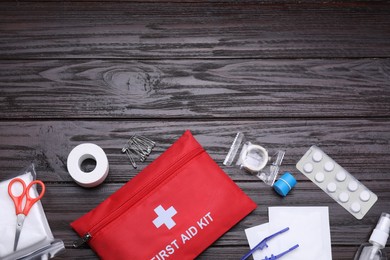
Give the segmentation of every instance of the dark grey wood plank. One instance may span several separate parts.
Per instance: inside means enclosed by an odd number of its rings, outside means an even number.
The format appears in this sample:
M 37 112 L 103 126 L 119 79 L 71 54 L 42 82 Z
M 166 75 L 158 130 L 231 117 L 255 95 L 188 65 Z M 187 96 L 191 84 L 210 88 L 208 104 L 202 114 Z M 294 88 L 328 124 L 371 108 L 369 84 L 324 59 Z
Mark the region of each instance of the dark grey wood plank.
M 237 183 L 257 204 L 258 208 L 219 239 L 214 245 L 223 246 L 247 245 L 244 229 L 250 227 L 268 222 L 268 207 L 273 206 L 328 206 L 331 225 L 331 229 L 332 245 L 358 245 L 366 241 L 376 224 L 380 214 L 388 209 L 390 205 L 389 198 L 390 192 L 386 187 L 386 183 L 378 184 L 382 196 L 362 220 L 357 220 L 349 213 L 335 202 L 322 191 L 309 183 L 301 183 L 285 198 L 279 197 L 273 190 L 268 187 L 259 185 L 258 183 Z M 69 184 L 53 184 L 47 183 L 47 194 L 42 200 L 48 220 L 55 236 L 62 238 L 67 246 L 71 247 L 73 241 L 77 239 L 77 235 L 71 228 L 69 224 L 76 219 L 95 207 L 123 185 L 106 183 L 93 189 L 87 189 L 80 187 L 74 187 Z M 75 204 L 75 198 L 77 198 L 77 204 Z
M 0 57 L 4 59 L 47 58 L 164 58 L 224 58 L 229 57 L 266 58 L 351 57 L 390 57 L 390 22 L 388 18 L 390 14 L 390 6 L 385 2 L 368 3 L 360 1 L 344 3 L 323 2 L 313 3 L 294 2 L 290 3 L 249 2 L 201 3 L 175 3 L 169 2 L 161 4 L 152 3 L 115 1 L 111 2 L 62 2 L 38 1 L 34 2 L 14 1 L 1 1 L 0 6 Z
M 309 183 L 300 183 L 286 198 L 282 198 L 277 195 L 268 187 L 261 186 L 256 183 L 237 183 L 257 204 L 258 208 L 230 230 L 214 243 L 215 247 L 231 248 L 239 246 L 245 248 L 247 245 L 244 229 L 250 227 L 268 222 L 268 206 L 328 206 L 331 226 L 331 238 L 333 247 L 356 247 L 367 240 L 378 219 L 382 211 L 386 211 L 390 206 L 390 191 L 387 187 L 387 183 L 383 182 L 377 185 L 381 191 L 381 196 L 378 201 L 362 220 L 357 220 L 340 206 L 320 190 Z M 108 184 L 106 183 L 94 189 L 88 190 L 80 187 L 76 188 L 68 184 L 47 184 L 47 194 L 42 200 L 46 213 L 48 219 L 55 236 L 63 239 L 67 247 L 70 248 L 73 240 L 77 239 L 76 233 L 70 228 L 69 223 L 96 206 L 102 201 L 122 186 L 122 184 Z M 242 250 L 240 254 L 244 254 L 246 250 Z M 74 198 L 78 198 L 76 205 Z
M 194 122 L 182 121 L 66 121 L 38 121 L 0 122 L 0 155 L 2 176 L 18 170 L 32 161 L 36 161 L 39 177 L 47 182 L 47 194 L 42 200 L 50 224 L 56 237 L 63 239 L 68 248 L 77 236 L 69 227 L 69 223 L 96 206 L 135 175 L 139 171 L 131 170 L 126 159 L 119 151 L 121 145 L 128 136 L 135 133 L 141 133 L 156 140 L 158 145 L 150 160 L 154 159 L 163 151 L 187 128 L 191 128 L 196 137 L 216 161 L 221 162 L 237 129 L 247 132 L 248 139 L 270 148 L 287 148 L 286 169 L 293 171 L 299 181 L 297 187 L 284 199 L 278 196 L 268 187 L 251 176 L 230 168 L 225 170 L 258 205 L 258 209 L 218 240 L 210 251 L 205 252 L 206 259 L 215 255 L 216 259 L 226 256 L 218 248 L 230 250 L 238 245 L 243 249 L 239 254 L 245 253 L 247 243 L 242 229 L 267 222 L 268 206 L 315 206 L 322 205 L 330 207 L 332 244 L 337 247 L 357 248 L 360 243 L 364 242 L 375 225 L 379 214 L 390 207 L 389 172 L 388 158 L 389 146 L 389 120 L 373 120 L 357 119 L 355 120 L 327 120 L 259 121 L 241 121 L 231 122 L 200 120 Z M 312 143 L 317 143 L 344 167 L 354 169 L 353 174 L 374 192 L 379 195 L 379 200 L 364 219 L 359 221 L 354 218 L 319 189 L 294 170 L 294 164 Z M 105 183 L 93 189 L 81 188 L 72 182 L 66 171 L 65 161 L 68 153 L 73 146 L 86 141 L 96 143 L 102 146 L 108 154 L 111 165 L 110 175 Z M 94 254 L 81 250 L 81 254 L 94 259 Z M 77 197 L 77 204 L 73 203 Z
M 186 129 L 191 129 L 199 141 L 225 171 L 257 204 L 258 208 L 200 255 L 199 259 L 237 259 L 249 250 L 243 229 L 268 222 L 268 206 L 329 206 L 333 259 L 351 259 L 360 244 L 367 240 L 380 214 L 390 208 L 389 172 L 390 124 L 390 6 L 388 1 L 342 1 L 320 2 L 281 0 L 245 1 L 135 1 L 131 0 L 115 1 L 1 1 L 0 6 L 0 179 L 34 162 L 40 178 L 47 183 L 47 194 L 42 200 L 50 224 L 56 237 L 64 240 L 68 251 L 57 259 L 98 259 L 89 246 L 78 250 L 71 248 L 72 241 L 77 238 L 69 223 L 96 206 L 132 178 L 166 149 Z M 297 171 L 294 165 L 311 144 L 317 144 L 380 197 L 378 201 L 363 220 L 357 220 Z M 286 198 L 278 197 L 273 190 L 254 177 L 236 168 L 223 167 L 222 162 L 236 131 L 244 131 L 250 140 L 271 149 L 285 149 L 287 153 L 282 168 L 292 172 L 299 182 Z M 93 189 L 81 188 L 72 181 L 66 170 L 66 158 L 72 147 L 84 142 L 93 142 L 103 147 L 110 161 L 110 175 L 103 184 Z M 143 134 L 157 141 L 158 145 L 146 162 L 140 164 L 135 171 L 119 149 L 131 134 Z M 390 241 L 385 252 L 390 253 Z
M 203 260 L 212 259 L 232 259 L 236 260 L 241 258 L 245 254 L 249 251 L 249 248 L 235 247 L 231 248 L 227 247 L 211 247 L 204 252 L 197 260 L 205 259 Z M 353 259 L 353 257 L 358 248 L 357 246 L 333 246 L 332 251 L 333 259 L 338 260 L 349 260 Z M 390 252 L 386 248 L 385 251 Z M 284 257 L 288 259 L 287 256 Z
M 110 162 L 110 173 L 108 177 L 108 182 L 124 182 L 131 178 L 170 146 L 186 129 L 190 129 L 198 140 L 212 157 L 216 161 L 221 165 L 228 151 L 236 132 L 243 131 L 249 141 L 262 145 L 271 151 L 283 148 L 286 152 L 282 170 L 297 172 L 294 166 L 311 145 L 315 144 L 319 146 L 341 165 L 347 169 L 359 179 L 367 181 L 367 186 L 384 181 L 389 181 L 390 131 L 390 123 L 388 119 L 378 120 L 354 119 L 356 120 L 279 120 L 269 121 L 253 120 L 241 121 L 237 120 L 217 121 L 210 120 L 182 121 L 66 121 L 30 121 L 0 122 L 0 172 L 5 173 L 11 173 L 18 170 L 32 162 L 36 163 L 38 171 L 44 179 L 50 182 L 68 182 L 72 180 L 67 172 L 66 161 L 68 155 L 72 148 L 81 143 L 89 142 L 96 143 L 104 149 Z M 132 134 L 142 134 L 156 141 L 157 145 L 146 162 L 140 163 L 137 170 L 132 169 L 126 156 L 121 153 L 121 147 Z M 223 167 L 234 180 L 241 181 L 256 181 L 254 177 L 244 173 L 238 169 Z M 298 176 L 299 180 L 305 180 L 304 176 Z
M 205 1 L 199 0 L 181 0 L 183 1 L 177 0 L 145 0 L 141 1 L 137 0 L 92 0 L 96 3 L 103 2 L 109 2 L 113 3 L 120 2 L 133 2 L 137 3 L 142 2 L 161 3 L 180 3 L 184 2 L 193 3 L 218 3 L 222 4 L 231 3 L 238 3 L 234 0 L 225 0 L 221 1 L 215 0 L 209 0 Z M 244 3 L 259 4 L 271 4 L 275 5 L 284 4 L 297 4 L 297 0 L 243 0 L 239 3 L 246 4 Z M 365 0 L 337 0 L 339 1 L 326 2 L 322 4 L 344 5 L 353 4 L 355 5 L 361 3 L 363 4 L 367 4 Z M 85 2 L 91 2 L 91 0 L 69 0 L 65 2 L 78 2 L 76 3 Z M 313 4 L 313 1 L 307 0 L 300 0 L 299 3 L 302 4 Z M 43 1 L 37 0 L 23 0 L 23 2 L 41 2 Z M 381 0 L 373 0 L 369 2 L 383 3 L 387 1 Z M 49 2 L 62 2 L 62 0 L 52 0 Z
M 211 259 L 216 260 L 222 260 L 229 259 L 236 260 L 241 258 L 250 248 L 241 246 L 233 247 L 222 247 L 212 246 L 209 248 L 196 259 L 201 260 L 207 260 Z M 91 259 L 98 259 L 96 255 L 92 251 L 88 249 L 68 249 L 65 253 L 57 258 L 55 259 L 84 259 L 82 260 Z M 353 256 L 357 250 L 358 246 L 333 246 L 332 249 L 333 259 L 342 260 L 351 260 Z M 385 247 L 385 251 L 388 251 Z M 334 257 L 337 256 L 337 258 Z
M 306 59 L 300 60 L 174 60 L 163 61 L 157 60 L 148 61 L 98 60 L 0 61 L 0 118 L 19 119 L 28 117 L 41 118 L 123 118 L 132 119 L 157 118 L 236 118 L 347 117 L 390 117 L 390 59 L 328 60 Z

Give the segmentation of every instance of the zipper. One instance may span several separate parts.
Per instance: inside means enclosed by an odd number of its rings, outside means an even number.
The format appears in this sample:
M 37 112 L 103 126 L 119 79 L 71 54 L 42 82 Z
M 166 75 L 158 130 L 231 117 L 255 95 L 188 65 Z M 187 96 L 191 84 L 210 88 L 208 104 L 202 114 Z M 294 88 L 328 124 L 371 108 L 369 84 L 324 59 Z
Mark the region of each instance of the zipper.
M 177 171 L 181 168 L 186 164 L 199 155 L 204 152 L 204 148 L 200 147 L 187 153 L 180 158 L 174 163 L 163 171 L 156 175 L 152 175 L 152 177 L 142 186 L 127 200 L 120 206 L 110 214 L 101 220 L 92 227 L 89 232 L 88 232 L 78 239 L 73 242 L 73 247 L 77 248 L 89 241 L 94 236 L 105 226 L 119 217 L 125 212 L 153 190 L 159 186 L 165 180 L 177 173 Z
M 76 248 L 77 248 L 89 241 L 91 237 L 90 233 L 86 233 L 84 236 L 78 239 L 73 242 L 73 247 Z

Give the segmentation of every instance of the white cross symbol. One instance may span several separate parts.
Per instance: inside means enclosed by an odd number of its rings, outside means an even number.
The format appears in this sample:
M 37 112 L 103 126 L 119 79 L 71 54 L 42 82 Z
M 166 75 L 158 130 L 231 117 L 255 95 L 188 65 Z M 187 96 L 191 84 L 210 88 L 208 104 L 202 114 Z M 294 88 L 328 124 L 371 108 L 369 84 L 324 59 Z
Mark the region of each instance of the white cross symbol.
M 164 224 L 165 224 L 168 229 L 174 228 L 173 227 L 177 224 L 173 221 L 172 217 L 178 213 L 172 205 L 168 210 L 166 210 L 161 206 L 163 205 L 160 205 L 154 209 L 155 213 L 159 216 L 157 218 L 153 220 L 153 224 L 158 228 Z

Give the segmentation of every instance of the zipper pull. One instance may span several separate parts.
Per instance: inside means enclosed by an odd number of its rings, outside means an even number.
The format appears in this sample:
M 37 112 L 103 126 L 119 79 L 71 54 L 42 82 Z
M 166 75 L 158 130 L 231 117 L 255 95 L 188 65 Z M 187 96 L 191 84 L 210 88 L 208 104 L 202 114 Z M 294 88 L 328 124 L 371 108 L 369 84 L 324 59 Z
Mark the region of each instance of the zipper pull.
M 76 248 L 77 248 L 89 241 L 92 237 L 90 234 L 91 233 L 86 233 L 85 235 L 77 240 L 73 241 L 73 247 Z

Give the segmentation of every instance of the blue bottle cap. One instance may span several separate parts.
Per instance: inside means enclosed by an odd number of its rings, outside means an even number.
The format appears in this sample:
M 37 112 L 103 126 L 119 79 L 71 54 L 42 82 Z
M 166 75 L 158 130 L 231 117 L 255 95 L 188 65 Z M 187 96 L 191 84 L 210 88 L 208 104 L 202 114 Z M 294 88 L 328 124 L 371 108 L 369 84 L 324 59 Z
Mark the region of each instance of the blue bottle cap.
M 290 172 L 285 172 L 279 179 L 278 181 L 274 183 L 273 187 L 276 192 L 283 197 L 287 195 L 290 190 L 295 186 L 297 182 Z

